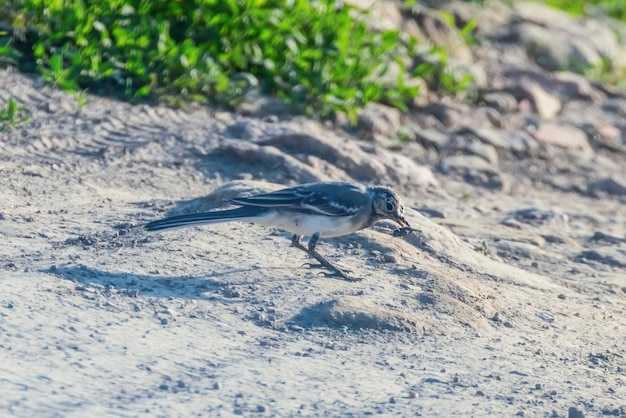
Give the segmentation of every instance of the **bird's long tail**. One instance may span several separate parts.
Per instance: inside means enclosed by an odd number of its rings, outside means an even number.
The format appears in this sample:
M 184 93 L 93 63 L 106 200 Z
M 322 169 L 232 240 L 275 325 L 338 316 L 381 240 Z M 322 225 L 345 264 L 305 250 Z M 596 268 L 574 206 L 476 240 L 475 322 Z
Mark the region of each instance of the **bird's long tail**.
M 248 206 L 244 206 L 239 208 L 234 209 L 175 216 L 162 219 L 150 222 L 145 225 L 145 229 L 149 231 L 157 231 L 169 229 L 220 223 L 235 221 L 253 221 L 257 220 L 259 216 L 266 212 L 266 208 Z

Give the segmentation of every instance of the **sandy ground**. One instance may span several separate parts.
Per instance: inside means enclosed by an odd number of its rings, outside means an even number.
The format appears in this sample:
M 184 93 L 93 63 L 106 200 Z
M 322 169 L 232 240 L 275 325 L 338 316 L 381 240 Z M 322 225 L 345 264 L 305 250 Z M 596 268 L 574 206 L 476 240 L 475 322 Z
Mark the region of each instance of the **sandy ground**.
M 320 252 L 365 280 L 355 283 L 328 278 L 306 265 L 306 255 L 290 247 L 288 233 L 240 223 L 148 234 L 140 226 L 165 214 L 214 206 L 219 199 L 202 198 L 232 180 L 254 178 L 292 185 L 285 173 L 211 154 L 234 128 L 250 120 L 227 112 L 197 109 L 186 112 L 157 107 L 130 105 L 92 96 L 83 109 L 68 95 L 52 90 L 25 76 L 1 71 L 0 100 L 13 96 L 29 107 L 33 121 L 0 134 L 0 415 L 16 417 L 367 416 L 502 416 L 565 417 L 572 406 L 590 416 L 626 414 L 626 253 L 626 241 L 590 243 L 589 238 L 599 231 L 614 237 L 626 237 L 626 210 L 617 199 L 600 200 L 571 193 L 527 187 L 508 193 L 475 189 L 442 177 L 439 188 L 404 190 L 411 223 L 423 232 L 403 238 L 392 238 L 389 225 L 320 243 Z M 530 207 L 550 211 L 551 217 L 516 228 L 500 224 L 507 213 Z M 424 207 L 444 213 L 444 218 L 426 218 L 416 210 Z M 589 250 L 606 256 L 588 260 Z

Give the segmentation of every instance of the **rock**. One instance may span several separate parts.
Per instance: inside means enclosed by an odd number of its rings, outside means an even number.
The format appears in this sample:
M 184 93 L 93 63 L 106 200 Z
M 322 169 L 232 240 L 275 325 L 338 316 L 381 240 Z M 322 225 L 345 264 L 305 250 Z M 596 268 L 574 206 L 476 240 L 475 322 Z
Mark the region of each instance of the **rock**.
M 472 142 L 467 146 L 466 150 L 470 153 L 481 157 L 493 165 L 498 165 L 498 155 L 496 149 L 491 145 L 479 142 Z
M 497 255 L 504 258 L 538 260 L 547 260 L 548 258 L 546 252 L 534 245 L 526 243 L 503 240 L 499 240 L 492 245 L 497 251 Z
M 440 163 L 440 167 L 443 172 L 447 173 L 452 170 L 471 170 L 491 173 L 495 171 L 492 165 L 490 164 L 484 159 L 478 156 L 456 155 L 444 158 Z
M 601 56 L 588 41 L 579 37 L 574 37 L 569 34 L 550 27 L 545 27 L 530 23 L 523 22 L 515 25 L 515 32 L 517 40 L 525 49 L 527 53 L 538 65 L 547 70 L 552 71 L 565 69 L 580 73 L 601 63 Z
M 522 80 L 519 85 L 521 89 L 531 101 L 536 111 L 540 117 L 547 119 L 554 117 L 561 111 L 562 106 L 560 100 L 555 96 L 549 93 L 538 84 L 530 81 Z
M 225 141 L 217 151 L 221 153 L 230 153 L 240 161 L 272 168 L 279 167 L 292 179 L 298 182 L 302 183 L 318 181 L 327 181 L 333 179 L 348 179 L 345 175 L 338 171 L 330 176 L 318 170 L 290 155 L 273 146 L 266 145 L 262 146 L 246 141 L 238 140 Z
M 620 47 L 618 38 L 614 29 L 609 21 L 602 19 L 585 18 L 578 21 L 581 31 L 586 40 L 591 43 L 598 53 L 603 57 L 609 59 L 616 58 L 620 52 Z
M 614 196 L 626 196 L 626 180 L 615 177 L 607 177 L 594 182 L 589 185 L 588 189 L 591 194 L 595 196 L 598 196 L 604 193 Z
M 613 245 L 617 244 L 626 243 L 626 238 L 621 238 L 608 234 L 604 233 L 600 231 L 596 231 L 593 236 L 589 238 L 589 241 L 596 242 L 601 242 Z
M 592 261 L 607 265 L 611 267 L 626 268 L 626 255 L 613 248 L 604 248 L 601 250 L 585 250 L 580 252 L 574 257 L 574 261 L 587 264 Z
M 416 208 L 417 211 L 423 215 L 429 218 L 439 218 L 444 219 L 446 218 L 445 214 L 441 211 L 434 209 L 423 207 L 419 207 L 421 208 Z
M 246 101 L 243 102 L 237 105 L 236 109 L 242 114 L 259 118 L 276 117 L 283 117 L 290 116 L 295 114 L 295 107 L 278 98 L 269 96 L 246 96 Z
M 419 332 L 423 331 L 421 322 L 418 317 L 408 312 L 394 312 L 376 305 L 372 302 L 364 300 L 358 297 L 343 297 L 333 301 L 322 303 L 315 308 L 318 313 L 319 317 L 323 322 L 331 324 L 335 326 L 347 326 L 352 328 L 400 331 Z
M 273 136 L 258 142 L 264 148 L 268 148 L 270 157 L 282 160 L 289 168 L 288 172 L 293 176 L 304 177 L 309 177 L 315 174 L 319 177 L 336 180 L 351 179 L 370 183 L 374 178 L 379 182 L 386 182 L 391 184 L 419 186 L 423 187 L 434 186 L 438 184 L 432 172 L 428 167 L 419 165 L 409 158 L 400 154 L 392 152 L 372 144 L 360 144 L 355 141 L 338 137 L 329 131 L 325 130 L 320 131 L 318 135 L 314 136 L 316 123 L 311 122 L 303 125 L 302 130 L 311 125 L 310 134 L 288 132 Z M 279 150 L 283 156 L 279 158 L 275 156 L 275 150 Z M 300 156 L 302 163 L 290 154 Z M 313 169 L 312 164 L 323 168 Z
M 597 133 L 603 138 L 607 140 L 614 141 L 616 142 L 622 138 L 622 131 L 618 128 L 612 125 L 605 125 L 597 128 Z
M 570 407 L 568 410 L 568 418 L 584 418 L 584 413 L 580 410 L 575 407 Z
M 524 131 L 512 131 L 514 132 L 485 129 L 481 129 L 479 130 L 475 130 L 476 135 L 482 140 L 496 147 L 515 152 L 526 152 L 534 148 L 535 141 Z
M 513 112 L 517 110 L 517 100 L 514 95 L 510 93 L 502 91 L 493 92 L 484 94 L 479 98 L 478 103 L 483 105 L 490 106 L 502 113 L 508 113 Z
M 440 121 L 443 126 L 450 128 L 455 128 L 472 126 L 476 127 L 491 126 L 487 113 L 483 108 L 471 107 L 464 103 L 455 102 L 448 99 L 443 99 L 438 102 L 415 108 L 415 112 L 422 114 L 430 114 Z
M 605 22 L 601 22 L 596 19 L 575 19 L 564 12 L 533 2 L 517 2 L 514 6 L 518 23 L 514 28 L 514 34 L 524 47 L 529 55 L 542 67 L 552 71 L 565 69 L 580 73 L 587 69 L 599 64 L 602 58 L 611 59 L 618 56 L 619 50 L 619 42 L 611 26 Z
M 585 154 L 592 154 L 593 152 L 588 140 L 587 136 L 584 131 L 575 127 L 568 125 L 563 125 L 555 123 L 544 122 L 539 125 L 537 129 L 530 134 L 538 141 L 544 144 L 556 146 L 570 150 L 581 152 Z
M 558 213 L 551 210 L 545 210 L 534 208 L 525 208 L 509 213 L 509 217 L 513 217 L 515 220 L 526 223 L 535 225 L 539 225 L 557 222 L 566 224 L 569 220 L 567 215 Z
M 518 229 L 522 229 L 522 224 L 514 218 L 510 217 L 508 217 L 499 222 L 503 225 L 513 228 Z
M 397 138 L 397 134 L 399 130 L 401 121 L 401 113 L 398 109 L 375 103 L 371 103 L 358 112 L 357 127 L 360 137 L 369 140 L 374 139 L 378 134 L 389 138 Z
M 417 141 L 421 143 L 425 147 L 431 147 L 436 150 L 440 150 L 444 148 L 450 140 L 450 136 L 438 131 L 434 129 L 425 129 L 423 130 L 416 130 L 415 133 Z
M 419 165 L 409 158 L 403 155 L 387 151 L 381 148 L 377 148 L 372 154 L 380 161 L 384 163 L 386 168 L 386 176 L 392 184 L 403 185 L 411 185 L 425 188 L 432 187 L 437 187 L 439 184 L 434 174 L 429 167 Z
M 602 94 L 592 86 L 591 82 L 582 75 L 570 72 L 564 71 L 555 73 L 552 76 L 554 81 L 558 83 L 556 86 L 558 88 L 559 94 L 564 100 L 573 100 L 577 99 L 598 102 L 602 99 Z
M 495 168 L 484 159 L 478 156 L 469 155 L 453 155 L 445 158 L 440 162 L 439 167 L 442 172 L 446 174 L 452 172 L 457 172 L 462 176 L 463 180 L 471 184 L 479 185 L 484 187 L 501 189 L 505 187 L 506 185 L 502 176 Z
M 424 36 L 418 38 L 442 47 L 449 52 L 450 56 L 462 62 L 469 63 L 473 61 L 473 55 L 465 40 L 461 37 L 457 28 L 448 24 L 442 15 L 440 11 L 424 7 L 420 7 L 412 15 Z

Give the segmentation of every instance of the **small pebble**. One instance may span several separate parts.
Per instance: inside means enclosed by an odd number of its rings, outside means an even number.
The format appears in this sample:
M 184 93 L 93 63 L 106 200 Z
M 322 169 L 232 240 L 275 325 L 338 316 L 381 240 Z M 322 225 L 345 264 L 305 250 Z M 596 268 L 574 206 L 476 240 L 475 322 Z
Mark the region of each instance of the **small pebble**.
M 418 394 L 414 391 L 410 391 L 409 394 L 409 398 L 412 399 L 416 399 L 418 398 Z
M 267 408 L 263 405 L 257 405 L 256 410 L 261 413 L 266 412 Z
M 570 407 L 568 410 L 568 418 L 584 418 L 584 416 L 583 412 L 579 410 L 575 407 Z
M 222 388 L 222 386 L 220 382 L 215 382 L 213 386 L 214 391 L 215 390 L 218 390 Z
M 167 325 L 168 323 L 168 319 L 166 318 L 161 318 L 160 323 L 163 325 Z
M 536 390 L 540 390 L 542 389 L 542 385 L 541 383 L 537 383 L 536 385 L 535 383 L 535 388 Z
M 391 254 L 384 254 L 383 259 L 384 262 L 387 263 L 397 263 L 397 258 L 395 255 Z
M 558 297 L 559 299 L 564 300 L 566 299 L 566 296 L 563 294 L 559 294 Z
M 395 397 L 391 396 L 389 400 L 389 403 L 394 404 L 396 403 L 396 401 Z
M 476 393 L 476 395 L 481 396 L 485 396 L 485 394 L 482 390 L 478 390 Z
M 162 384 L 159 386 L 159 390 L 161 390 L 165 391 L 169 389 L 169 386 L 166 384 Z
M 519 411 L 514 415 L 518 416 L 522 416 L 521 417 L 525 416 L 525 415 L 524 411 Z

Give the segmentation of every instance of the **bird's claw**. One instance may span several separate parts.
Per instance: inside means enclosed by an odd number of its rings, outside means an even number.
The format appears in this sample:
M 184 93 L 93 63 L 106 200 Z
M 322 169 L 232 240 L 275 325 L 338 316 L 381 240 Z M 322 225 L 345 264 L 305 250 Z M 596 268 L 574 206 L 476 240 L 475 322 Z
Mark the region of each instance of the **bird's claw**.
M 343 279 L 348 281 L 355 282 L 362 281 L 364 278 L 355 278 L 348 275 L 347 273 L 351 273 L 350 269 L 345 271 L 335 267 L 329 267 L 322 264 L 314 263 L 303 263 L 302 266 L 314 269 L 315 268 L 326 268 L 332 271 L 322 271 L 317 274 L 322 275 L 327 278 L 332 278 L 339 277 Z
M 331 272 L 322 272 L 318 273 L 320 274 L 327 278 L 334 278 L 339 277 L 347 281 L 354 282 L 358 282 L 363 280 L 363 278 L 353 277 L 349 276 L 344 272 L 340 270 L 335 270 Z

